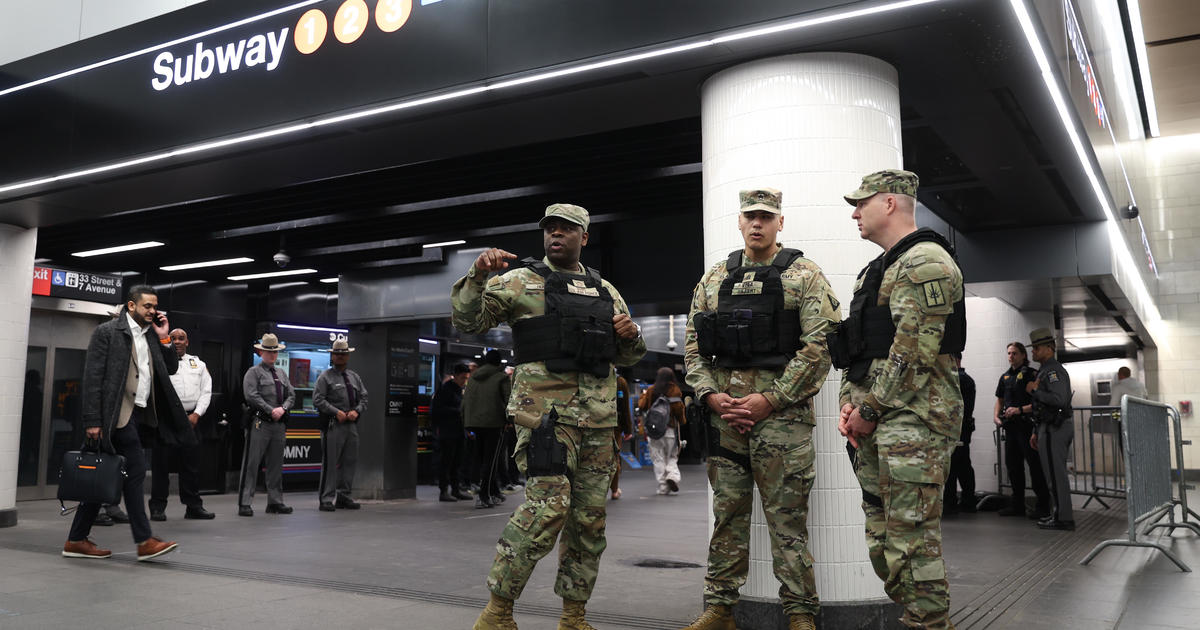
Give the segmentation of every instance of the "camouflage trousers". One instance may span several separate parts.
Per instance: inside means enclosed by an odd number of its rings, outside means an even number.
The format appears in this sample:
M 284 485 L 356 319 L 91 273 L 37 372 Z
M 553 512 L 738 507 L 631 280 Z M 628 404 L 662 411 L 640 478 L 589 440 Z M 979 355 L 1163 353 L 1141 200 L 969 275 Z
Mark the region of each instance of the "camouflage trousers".
M 812 440 L 813 425 L 796 421 L 771 418 L 761 421 L 748 434 L 739 434 L 717 416 L 712 415 L 710 430 L 719 431 L 720 444 L 709 445 L 708 476 L 713 489 L 714 528 L 709 548 L 703 600 L 709 605 L 733 605 L 739 600 L 739 590 L 746 582 L 749 566 L 750 523 L 753 504 L 753 487 L 757 485 L 769 531 L 774 574 L 780 583 L 779 595 L 786 614 L 818 613 L 819 609 L 812 558 L 808 548 L 807 516 L 809 495 L 815 479 L 815 455 Z
M 558 571 L 554 591 L 563 599 L 585 601 L 590 598 L 597 576 L 601 555 L 606 547 L 605 529 L 607 493 L 615 466 L 616 444 L 612 427 L 589 429 L 559 424 L 555 429 L 556 438 L 567 448 L 567 475 L 529 477 L 525 489 L 525 501 L 512 514 L 497 544 L 497 554 L 487 579 L 488 589 L 496 595 L 514 600 L 519 597 L 539 560 L 560 540 Z M 531 429 L 517 426 L 516 461 L 523 474 L 526 470 L 526 446 L 530 439 Z
M 914 414 L 902 414 L 879 424 L 875 432 L 861 441 L 856 456 L 855 471 L 863 491 L 863 507 L 866 518 L 866 537 L 871 563 L 890 598 L 904 607 L 902 622 L 907 627 L 936 629 L 953 628 L 948 616 L 949 589 L 941 548 L 941 514 L 944 482 L 956 440 L 933 432 Z

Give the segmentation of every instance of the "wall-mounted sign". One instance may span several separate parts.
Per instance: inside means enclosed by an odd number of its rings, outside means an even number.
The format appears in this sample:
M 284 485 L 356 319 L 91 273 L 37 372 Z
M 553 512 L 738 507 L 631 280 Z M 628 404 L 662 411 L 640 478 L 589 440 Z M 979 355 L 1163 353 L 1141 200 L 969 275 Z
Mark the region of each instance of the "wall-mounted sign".
M 123 301 L 122 277 L 118 276 L 44 267 L 35 267 L 33 273 L 33 283 L 32 294 L 44 296 L 86 300 L 110 304 L 117 304 Z

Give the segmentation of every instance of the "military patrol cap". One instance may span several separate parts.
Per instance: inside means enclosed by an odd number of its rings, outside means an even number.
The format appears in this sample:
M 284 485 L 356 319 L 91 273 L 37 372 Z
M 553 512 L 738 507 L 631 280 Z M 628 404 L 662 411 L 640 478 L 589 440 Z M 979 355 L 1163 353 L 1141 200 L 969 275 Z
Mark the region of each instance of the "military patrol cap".
M 547 206 L 544 217 L 539 221 L 539 227 L 544 227 L 547 220 L 551 218 L 559 218 L 580 225 L 586 233 L 590 223 L 590 216 L 586 209 L 577 205 L 558 203 Z
M 764 211 L 774 214 L 781 214 L 782 193 L 778 190 L 770 188 L 743 190 L 739 192 L 740 206 L 740 212 Z
M 901 194 L 916 197 L 919 184 L 919 177 L 914 172 L 898 169 L 886 169 L 864 176 L 858 189 L 844 196 L 845 200 L 851 205 L 857 205 L 857 202 L 882 192 L 887 193 Z
M 1030 345 L 1032 346 L 1048 344 L 1052 345 L 1056 343 L 1055 336 L 1052 330 L 1048 328 L 1040 328 L 1030 332 Z

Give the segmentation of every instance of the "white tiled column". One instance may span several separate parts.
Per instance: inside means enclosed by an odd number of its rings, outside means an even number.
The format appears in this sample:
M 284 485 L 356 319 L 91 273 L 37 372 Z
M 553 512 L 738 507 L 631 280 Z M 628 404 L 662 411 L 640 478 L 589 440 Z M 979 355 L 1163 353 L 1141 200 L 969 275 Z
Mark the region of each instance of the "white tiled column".
M 0 293 L 7 301 L 6 308 L 0 310 L 0 527 L 16 525 L 16 487 L 21 424 L 21 416 L 31 299 L 33 264 L 37 230 L 0 224 Z
M 863 175 L 881 169 L 902 167 L 901 134 L 897 73 L 892 66 L 876 58 L 846 53 L 811 53 L 760 60 L 724 70 L 705 82 L 702 92 L 702 108 L 705 265 L 709 267 L 743 245 L 736 224 L 739 189 L 773 187 L 783 191 L 784 245 L 799 248 L 823 269 L 845 310 L 849 303 L 857 273 L 881 250 L 860 237 L 843 195 L 856 188 Z M 844 440 L 837 432 L 839 373 L 834 370 L 816 399 L 816 486 L 810 498 L 809 532 L 819 594 L 824 605 L 886 600 L 880 580 L 875 576 L 867 557 L 860 489 L 849 463 Z M 768 540 L 761 507 L 757 499 L 752 524 L 750 575 L 742 597 L 760 601 L 776 601 L 779 585 L 773 575 Z

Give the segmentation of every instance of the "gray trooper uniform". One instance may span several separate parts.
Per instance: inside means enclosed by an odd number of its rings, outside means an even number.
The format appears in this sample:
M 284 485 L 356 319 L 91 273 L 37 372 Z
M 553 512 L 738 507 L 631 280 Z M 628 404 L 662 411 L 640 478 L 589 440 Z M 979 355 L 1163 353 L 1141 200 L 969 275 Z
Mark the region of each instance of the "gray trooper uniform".
M 358 457 L 358 440 L 357 421 L 337 422 L 337 412 L 356 411 L 360 419 L 367 408 L 367 391 L 359 375 L 348 368 L 339 372 L 334 366 L 322 372 L 315 385 L 313 403 L 325 422 L 325 429 L 322 435 L 322 469 L 319 488 L 319 499 L 322 504 L 329 503 L 345 504 L 351 500 L 351 491 Z
M 258 470 L 265 460 L 268 507 L 283 504 L 282 487 L 282 469 L 286 429 L 286 413 L 278 422 L 271 419 L 271 410 L 278 406 L 290 412 L 295 401 L 295 394 L 287 375 L 277 367 L 268 368 L 261 363 L 250 368 L 243 377 L 243 390 L 246 402 L 251 411 L 244 450 L 239 495 L 239 506 L 250 506 L 254 496 Z
M 1040 363 L 1037 379 L 1039 387 L 1031 393 L 1034 404 L 1034 416 L 1037 422 L 1038 453 L 1054 505 L 1053 519 L 1066 523 L 1074 523 L 1070 486 L 1067 468 L 1067 461 L 1074 435 L 1071 400 L 1072 394 L 1069 375 L 1055 357 Z

